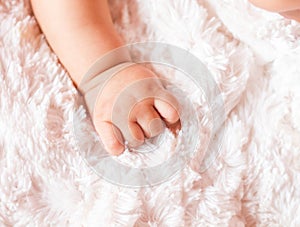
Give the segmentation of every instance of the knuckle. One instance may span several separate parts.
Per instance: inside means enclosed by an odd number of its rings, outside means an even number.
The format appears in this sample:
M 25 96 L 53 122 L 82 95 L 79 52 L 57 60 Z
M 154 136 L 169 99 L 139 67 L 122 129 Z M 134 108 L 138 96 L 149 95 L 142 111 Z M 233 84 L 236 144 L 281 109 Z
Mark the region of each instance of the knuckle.
M 98 104 L 95 107 L 93 117 L 94 119 L 93 120 L 97 122 L 98 121 L 102 121 L 106 119 L 110 119 L 111 113 L 110 109 L 112 108 L 106 104 L 102 106 Z

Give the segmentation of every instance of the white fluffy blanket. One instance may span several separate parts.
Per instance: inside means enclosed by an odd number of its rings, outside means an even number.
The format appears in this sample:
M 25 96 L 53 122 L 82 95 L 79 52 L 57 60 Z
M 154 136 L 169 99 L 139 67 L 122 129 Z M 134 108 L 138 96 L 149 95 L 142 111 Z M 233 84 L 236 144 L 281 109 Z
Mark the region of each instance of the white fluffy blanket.
M 201 148 L 191 162 L 170 180 L 162 184 L 148 188 L 132 188 L 117 186 L 102 179 L 83 161 L 73 128 L 75 122 L 83 136 L 81 146 L 91 149 L 95 135 L 89 119 L 85 114 L 83 106 L 77 106 L 75 100 L 78 94 L 70 79 L 49 47 L 34 18 L 29 3 L 21 0 L 0 0 L 0 226 L 300 226 L 300 42 L 300 24 L 250 6 L 246 0 L 180 0 L 176 1 L 170 0 L 115 0 L 110 2 L 116 28 L 128 43 L 143 41 L 159 41 L 172 44 L 188 50 L 200 59 L 208 68 L 218 82 L 224 98 L 226 111 L 226 130 L 220 155 L 204 173 L 197 172 L 203 157 Z M 122 158 L 134 162 L 142 161 L 146 156 L 127 153 Z M 209 130 L 203 121 L 201 138 L 204 143 Z M 167 130 L 164 138 L 171 139 Z M 181 135 L 191 137 L 195 135 Z

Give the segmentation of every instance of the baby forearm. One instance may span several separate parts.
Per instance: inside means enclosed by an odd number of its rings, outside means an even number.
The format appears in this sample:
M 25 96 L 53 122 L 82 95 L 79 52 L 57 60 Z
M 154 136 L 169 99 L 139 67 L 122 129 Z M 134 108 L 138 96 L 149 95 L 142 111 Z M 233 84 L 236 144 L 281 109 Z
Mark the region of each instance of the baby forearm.
M 296 10 L 300 8 L 300 0 L 248 0 L 252 3 L 257 6 L 270 11 L 279 12 L 292 11 Z
M 107 2 L 106 0 L 31 0 L 32 6 L 36 17 L 50 45 L 58 56 L 61 62 L 69 72 L 75 83 L 79 83 L 87 70 L 94 61 L 102 55 L 110 50 L 120 46 L 123 44 L 121 39 L 114 29 Z
M 299 22 L 300 22 L 300 9 L 297 10 L 289 11 L 288 11 L 280 13 L 282 15 L 290 19 L 293 19 Z

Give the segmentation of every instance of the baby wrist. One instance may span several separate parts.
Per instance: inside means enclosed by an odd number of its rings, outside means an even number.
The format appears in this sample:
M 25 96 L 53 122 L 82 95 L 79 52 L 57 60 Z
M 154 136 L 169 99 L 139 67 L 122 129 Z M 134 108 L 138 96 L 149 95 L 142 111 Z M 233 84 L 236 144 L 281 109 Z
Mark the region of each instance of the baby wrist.
M 126 48 L 122 47 L 113 50 L 109 52 L 95 61 L 90 67 L 78 86 L 78 89 L 84 97 L 85 103 L 88 110 L 92 118 L 95 105 L 98 95 L 104 87 L 107 81 L 108 81 L 118 72 L 134 64 L 132 61 L 129 51 Z

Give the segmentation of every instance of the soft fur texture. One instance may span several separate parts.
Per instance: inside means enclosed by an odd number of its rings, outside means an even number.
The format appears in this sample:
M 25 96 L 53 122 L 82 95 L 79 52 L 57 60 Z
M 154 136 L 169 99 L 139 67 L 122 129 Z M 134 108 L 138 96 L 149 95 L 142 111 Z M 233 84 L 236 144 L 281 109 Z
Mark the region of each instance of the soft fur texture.
M 0 5 L 0 167 L 0 226 L 198 226 L 300 226 L 300 220 L 300 68 L 300 24 L 252 7 L 244 0 L 205 1 L 174 0 L 114 0 L 110 2 L 112 14 L 118 31 L 128 43 L 143 41 L 159 41 L 176 45 L 189 50 L 205 64 L 214 76 L 222 91 L 226 110 L 226 130 L 220 155 L 205 173 L 197 172 L 203 157 L 201 148 L 188 166 L 169 181 L 151 188 L 134 189 L 113 185 L 101 179 L 84 163 L 73 127 L 77 125 L 82 136 L 80 147 L 90 150 L 96 135 L 83 107 L 76 105 L 77 90 L 49 47 L 34 18 L 28 1 L 16 0 L 1 0 Z M 163 160 L 164 152 L 151 156 L 126 153 L 120 159 L 137 165 L 144 159 Z M 200 138 L 203 143 L 209 139 L 206 118 L 202 116 Z M 190 98 L 202 106 L 197 93 L 189 92 Z M 163 135 L 167 142 L 175 139 L 166 130 Z M 169 72 L 179 84 L 180 78 L 176 72 Z M 160 74 L 166 74 L 169 69 L 161 69 Z M 182 80 L 182 86 L 189 90 Z M 178 136 L 190 137 L 195 134 Z

